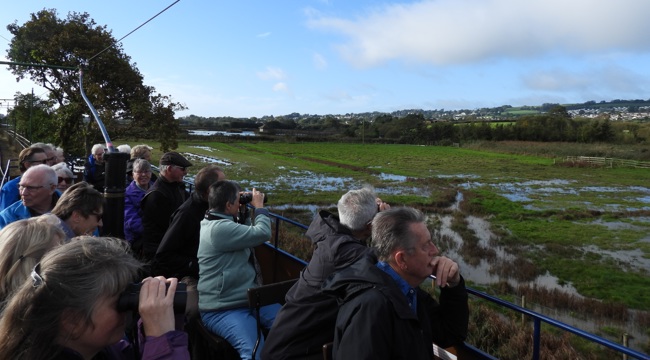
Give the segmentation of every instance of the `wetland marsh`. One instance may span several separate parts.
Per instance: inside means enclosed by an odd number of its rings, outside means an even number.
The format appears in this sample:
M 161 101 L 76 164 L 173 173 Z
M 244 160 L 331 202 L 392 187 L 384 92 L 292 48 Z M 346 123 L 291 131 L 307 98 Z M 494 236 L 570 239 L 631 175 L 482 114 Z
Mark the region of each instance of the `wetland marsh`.
M 561 157 L 554 157 L 551 148 L 543 155 L 507 153 L 455 147 L 321 143 L 257 142 L 252 140 L 226 143 L 195 141 L 181 143 L 178 150 L 196 163 L 194 173 L 204 164 L 215 163 L 223 167 L 228 178 L 237 181 L 245 189 L 259 188 L 269 196 L 269 209 L 307 224 L 317 209 L 332 207 L 345 191 L 368 184 L 374 186 L 379 196 L 392 205 L 415 206 L 430 215 L 435 240 L 449 256 L 459 261 L 471 286 L 482 288 L 515 301 L 519 293 L 531 291 L 541 297 L 526 300 L 544 308 L 549 301 L 545 296 L 574 296 L 614 308 L 635 309 L 646 315 L 650 307 L 650 220 L 650 169 L 563 166 Z M 639 342 L 648 343 L 648 315 L 626 317 L 627 324 L 613 325 L 608 320 L 605 327 L 626 331 L 630 324 L 641 326 L 637 331 Z M 602 315 L 586 313 L 585 304 L 564 310 L 570 313 L 585 314 L 593 319 Z M 498 293 L 506 287 L 512 294 Z M 154 152 L 154 164 L 159 155 Z

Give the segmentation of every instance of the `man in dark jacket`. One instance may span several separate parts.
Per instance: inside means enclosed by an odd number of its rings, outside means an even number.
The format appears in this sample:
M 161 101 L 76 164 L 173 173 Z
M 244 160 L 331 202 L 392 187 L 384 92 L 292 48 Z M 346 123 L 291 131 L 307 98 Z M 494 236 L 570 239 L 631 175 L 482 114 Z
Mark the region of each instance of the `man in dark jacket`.
M 175 277 L 179 279 L 191 277 L 196 283 L 199 271 L 197 253 L 199 244 L 200 224 L 209 208 L 208 197 L 210 185 L 220 180 L 225 180 L 226 176 L 221 168 L 215 165 L 208 165 L 200 170 L 195 177 L 195 189 L 189 198 L 173 213 L 170 225 L 165 233 L 156 253 L 153 264 L 153 274 L 168 277 Z
M 372 247 L 376 254 L 370 254 L 347 268 L 332 275 L 323 286 L 324 292 L 336 294 L 341 304 L 337 317 L 333 348 L 333 357 L 339 359 L 392 359 L 429 360 L 433 358 L 432 342 L 443 348 L 460 344 L 466 339 L 469 314 L 467 302 L 468 296 L 457 263 L 445 257 L 438 256 L 439 252 L 431 239 L 431 235 L 426 225 L 426 217 L 417 209 L 402 207 L 379 213 L 373 220 Z M 431 275 L 435 275 L 441 289 L 439 304 L 418 286 Z
M 147 192 L 141 202 L 143 229 L 142 244 L 132 243 L 133 248 L 143 261 L 150 262 L 154 257 L 161 241 L 170 223 L 170 219 L 173 212 L 189 197 L 189 193 L 186 191 L 183 179 L 187 172 L 187 167 L 193 166 L 187 159 L 177 152 L 169 152 L 164 154 L 160 159 L 160 176 Z
M 338 307 L 335 296 L 321 293 L 322 282 L 333 272 L 349 266 L 368 251 L 366 240 L 370 235 L 370 222 L 379 210 L 387 210 L 390 206 L 378 199 L 371 187 L 357 190 L 352 190 L 342 196 L 338 203 L 338 217 L 324 210 L 315 217 L 306 234 L 316 246 L 310 262 L 302 272 L 299 279 L 286 295 L 286 302 L 276 317 L 262 350 L 262 359 L 266 360 L 289 359 L 322 358 L 322 345 L 333 341 L 334 328 Z

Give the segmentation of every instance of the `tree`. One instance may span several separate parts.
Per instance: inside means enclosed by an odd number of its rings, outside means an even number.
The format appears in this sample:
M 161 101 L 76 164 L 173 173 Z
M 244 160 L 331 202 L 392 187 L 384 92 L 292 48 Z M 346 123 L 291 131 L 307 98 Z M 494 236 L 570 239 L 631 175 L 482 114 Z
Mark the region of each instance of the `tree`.
M 53 115 L 54 110 L 52 106 L 52 101 L 45 100 L 31 94 L 26 94 L 16 93 L 14 100 L 16 105 L 7 113 L 8 125 L 15 126 L 15 130 L 25 136 L 32 141 L 36 139 L 41 142 L 53 143 L 55 140 L 54 132 L 49 130 L 57 127 Z
M 117 126 L 117 120 L 127 120 L 127 131 L 152 134 L 162 143 L 175 144 L 175 133 L 170 133 L 167 115 L 173 118 L 174 110 L 184 107 L 171 101 L 170 97 L 156 94 L 154 88 L 143 84 L 143 77 L 105 26 L 99 26 L 85 13 L 70 12 L 63 21 L 57 17 L 56 9 L 43 9 L 29 18 L 23 25 L 11 24 L 6 27 L 14 35 L 7 53 L 9 59 L 15 62 L 46 64 L 64 67 L 79 67 L 85 61 L 89 61 L 85 68 L 83 86 L 90 101 L 97 110 L 109 133 L 114 133 Z M 89 149 L 83 149 L 83 137 L 77 136 L 84 127 L 82 117 L 90 112 L 79 91 L 78 71 L 47 67 L 29 67 L 14 65 L 9 67 L 18 80 L 28 77 L 49 90 L 49 96 L 57 105 L 55 116 L 57 127 L 49 130 L 57 134 L 61 146 L 74 153 L 87 153 Z M 163 118 L 152 117 L 154 110 L 166 109 Z M 90 124 L 89 128 L 98 132 L 97 127 Z

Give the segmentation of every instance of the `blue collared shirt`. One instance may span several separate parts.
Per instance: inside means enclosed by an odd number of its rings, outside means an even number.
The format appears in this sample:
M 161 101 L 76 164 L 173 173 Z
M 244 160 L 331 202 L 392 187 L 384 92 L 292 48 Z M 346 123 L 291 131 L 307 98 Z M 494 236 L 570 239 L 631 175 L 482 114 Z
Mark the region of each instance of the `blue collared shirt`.
M 404 294 L 410 307 L 417 316 L 417 302 L 416 289 L 411 287 L 395 270 L 391 268 L 389 264 L 385 262 L 379 261 L 376 265 L 377 267 L 389 275 L 397 284 L 402 293 Z

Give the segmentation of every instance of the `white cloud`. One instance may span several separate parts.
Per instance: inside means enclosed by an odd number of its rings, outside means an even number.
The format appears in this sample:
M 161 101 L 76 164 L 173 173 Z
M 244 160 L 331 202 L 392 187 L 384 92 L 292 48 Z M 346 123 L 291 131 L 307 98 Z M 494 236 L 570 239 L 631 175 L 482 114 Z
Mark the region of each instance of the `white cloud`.
M 264 72 L 258 72 L 257 75 L 260 79 L 265 80 L 281 80 L 286 79 L 286 73 L 280 68 L 274 67 L 270 67 L 269 65 Z
M 261 38 L 265 38 L 270 36 L 271 34 L 271 32 L 264 32 L 266 33 L 261 33 L 257 35 L 256 36 L 256 37 Z
M 307 13 L 309 17 L 308 24 L 312 28 L 341 33 L 345 39 L 336 47 L 348 61 L 360 67 L 375 66 L 384 62 L 394 60 L 442 65 L 480 62 L 498 57 L 525 58 L 548 54 L 562 53 L 571 55 L 590 54 L 612 51 L 643 52 L 650 51 L 650 22 L 646 19 L 650 10 L 650 1 L 644 0 L 595 1 L 589 0 L 426 0 L 407 4 L 399 4 L 382 6 L 351 19 L 325 16 L 312 11 Z
M 283 82 L 279 82 L 275 84 L 272 89 L 276 92 L 289 92 L 289 89 L 287 84 Z
M 328 67 L 328 63 L 324 56 L 318 53 L 314 53 L 312 57 L 313 63 L 316 69 L 320 70 L 324 70 Z
M 560 69 L 554 69 L 535 72 L 522 77 L 522 81 L 525 86 L 533 90 L 550 91 L 569 91 L 592 92 L 609 91 L 623 95 L 628 94 L 633 97 L 636 94 L 644 94 L 648 92 L 647 84 L 649 79 L 644 75 L 616 65 L 610 65 L 601 67 L 579 71 L 567 71 Z

